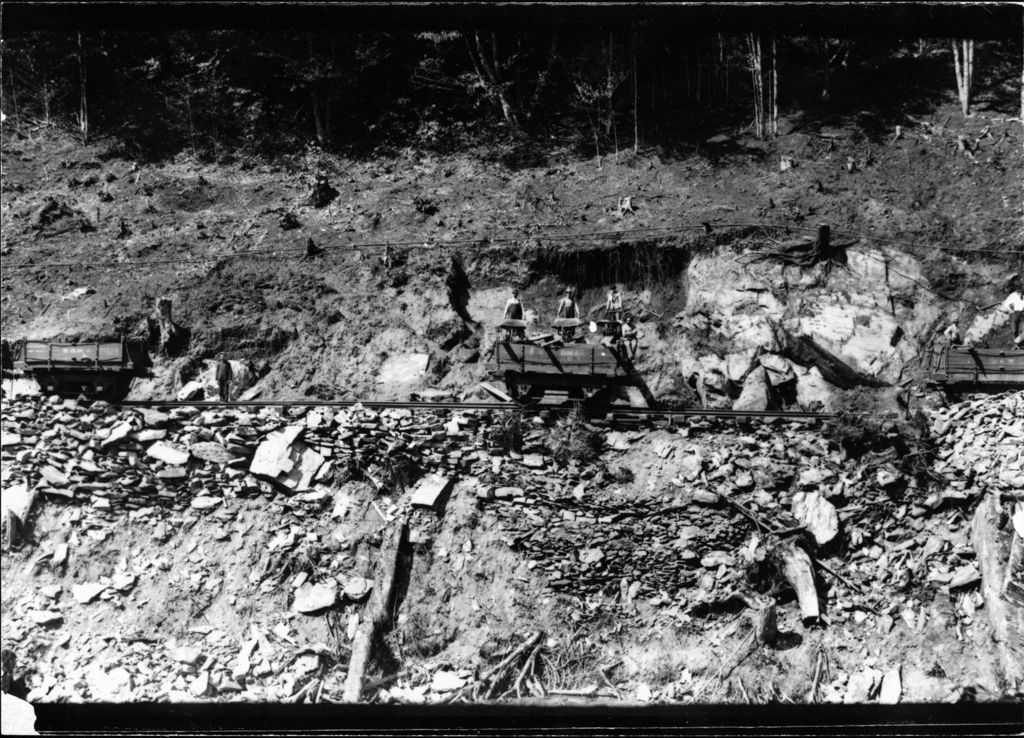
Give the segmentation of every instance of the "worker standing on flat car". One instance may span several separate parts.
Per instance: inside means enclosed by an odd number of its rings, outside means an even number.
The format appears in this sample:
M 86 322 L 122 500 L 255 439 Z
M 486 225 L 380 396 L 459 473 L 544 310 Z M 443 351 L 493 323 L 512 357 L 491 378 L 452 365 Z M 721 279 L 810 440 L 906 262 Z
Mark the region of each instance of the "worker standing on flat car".
M 523 307 L 519 297 L 519 290 L 513 287 L 511 290 L 511 297 L 507 300 L 503 317 L 506 320 L 523 320 Z
M 559 303 L 556 316 L 557 318 L 572 319 L 579 319 L 580 313 L 578 305 L 575 299 L 575 292 L 572 287 L 568 287 L 565 291 L 564 296 Z
M 556 314 L 556 326 L 563 342 L 568 343 L 575 341 L 576 337 L 576 329 L 579 325 L 580 313 L 578 305 L 575 299 L 575 290 L 569 286 L 565 291 L 564 297 L 559 302 Z
M 1016 346 L 1020 346 L 1024 341 L 1024 333 L 1021 329 L 1024 322 L 1024 295 L 1021 291 L 1018 277 L 1012 286 L 1016 289 L 1006 298 L 1003 304 L 1005 308 L 1009 311 L 1013 327 L 1013 341 Z
M 943 332 L 942 337 L 944 341 L 945 347 L 949 347 L 960 344 L 962 340 L 960 334 L 957 319 L 953 319 Z
M 622 298 L 621 285 L 615 284 L 607 295 L 605 310 L 605 315 L 606 319 L 620 321 L 622 318 Z
M 233 378 L 233 371 L 229 362 L 223 352 L 218 355 L 218 362 L 216 370 L 216 380 L 218 385 L 219 395 L 220 402 L 230 402 L 230 384 Z
M 525 336 L 525 329 L 521 325 L 511 326 L 507 326 L 508 321 L 524 321 L 524 309 L 519 296 L 519 290 L 515 287 L 511 287 L 511 297 L 507 300 L 503 316 L 503 326 L 505 326 L 506 338 L 511 337 L 522 340 Z

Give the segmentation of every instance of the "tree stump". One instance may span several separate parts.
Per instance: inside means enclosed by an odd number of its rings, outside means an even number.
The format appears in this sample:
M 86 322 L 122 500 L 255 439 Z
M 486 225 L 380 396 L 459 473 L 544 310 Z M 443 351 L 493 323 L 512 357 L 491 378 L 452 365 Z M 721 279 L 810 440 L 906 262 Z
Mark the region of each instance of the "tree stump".
M 181 328 L 172 320 L 172 302 L 170 298 L 164 297 L 157 297 L 155 305 L 155 317 L 158 323 L 160 331 L 160 349 L 162 353 L 166 355 L 180 337 L 182 333 Z

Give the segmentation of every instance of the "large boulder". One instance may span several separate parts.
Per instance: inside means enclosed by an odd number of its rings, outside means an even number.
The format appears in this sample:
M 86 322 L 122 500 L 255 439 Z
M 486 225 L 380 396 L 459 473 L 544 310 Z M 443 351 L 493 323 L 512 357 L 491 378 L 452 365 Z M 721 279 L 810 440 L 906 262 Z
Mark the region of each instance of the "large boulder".
M 826 381 L 817 367 L 804 368 L 794 364 L 794 369 L 796 376 L 796 392 L 798 404 L 804 409 L 810 411 L 830 412 L 835 407 L 835 387 Z
M 772 392 L 766 369 L 761 368 L 751 372 L 747 377 L 740 395 L 733 404 L 733 410 L 739 410 L 758 411 L 762 410 L 773 409 Z
M 795 381 L 796 377 L 792 364 L 786 357 L 776 354 L 768 353 L 760 356 L 758 360 L 760 364 L 765 370 L 767 379 L 773 387 L 778 387 Z
M 927 337 L 940 316 L 938 299 L 922 285 L 928 285 L 920 264 L 911 256 L 860 249 L 849 252 L 846 268 L 828 270 L 822 265 L 799 270 L 769 261 L 742 264 L 717 254 L 698 255 L 687 268 L 687 307 L 675 317 L 674 324 L 681 336 L 671 341 L 670 350 L 684 378 L 694 377 L 702 398 L 718 399 L 723 377 L 737 387 L 744 383 L 750 356 L 761 355 L 772 386 L 797 384 L 807 403 L 825 402 L 830 383 L 842 387 L 892 384 L 903 378 L 922 347 L 918 337 Z M 819 367 L 820 375 L 807 373 L 811 367 Z M 795 354 L 786 344 L 796 341 Z

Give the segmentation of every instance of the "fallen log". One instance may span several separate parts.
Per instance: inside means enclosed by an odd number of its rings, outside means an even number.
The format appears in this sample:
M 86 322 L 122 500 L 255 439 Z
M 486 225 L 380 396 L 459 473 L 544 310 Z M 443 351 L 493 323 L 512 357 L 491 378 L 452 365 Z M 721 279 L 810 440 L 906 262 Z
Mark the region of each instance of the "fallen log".
M 390 614 L 399 551 L 405 534 L 406 524 L 404 518 L 393 527 L 381 546 L 380 556 L 372 594 L 364 610 L 364 616 L 354 639 L 351 656 L 345 683 L 343 697 L 344 702 L 358 702 L 362 694 L 363 680 L 373 644 L 387 622 Z
M 780 353 L 788 359 L 804 367 L 817 367 L 826 381 L 842 389 L 850 389 L 857 386 L 876 387 L 888 386 L 888 383 L 865 374 L 852 367 L 843 360 L 807 336 L 796 337 L 786 334 L 780 330 L 775 333 L 782 349 Z
M 1020 658 L 1024 651 L 1024 609 L 1003 596 L 1003 588 L 1013 572 L 1008 569 L 1014 554 L 1012 538 L 1017 534 L 1012 528 L 1007 532 L 999 528 L 999 521 L 1004 512 L 996 492 L 988 492 L 983 497 L 974 514 L 971 525 L 972 539 L 982 577 L 981 592 L 985 602 L 985 610 L 991 625 L 1003 674 L 1009 683 L 1017 683 L 1024 679 L 1024 661 Z

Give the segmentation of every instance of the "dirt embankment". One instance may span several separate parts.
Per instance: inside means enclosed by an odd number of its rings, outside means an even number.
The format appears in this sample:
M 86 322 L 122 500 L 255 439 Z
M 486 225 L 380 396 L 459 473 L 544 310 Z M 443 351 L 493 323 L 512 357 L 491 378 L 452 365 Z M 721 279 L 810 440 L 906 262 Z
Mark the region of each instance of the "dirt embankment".
M 798 333 L 825 334 L 826 348 L 866 373 L 891 383 L 913 375 L 931 332 L 957 310 L 949 297 L 984 306 L 1002 299 L 1009 257 L 991 256 L 991 265 L 932 247 L 1010 249 L 1019 241 L 1020 203 L 1005 194 L 1020 188 L 1016 133 L 1011 124 L 979 116 L 942 125 L 907 125 L 899 139 L 880 146 L 856 127 L 794 131 L 768 144 L 740 136 L 716 136 L 691 157 L 669 158 L 655 150 L 605 160 L 600 167 L 553 151 L 546 166 L 512 169 L 470 154 L 441 157 L 407 150 L 393 161 L 353 162 L 322 155 L 273 163 L 197 164 L 187 159 L 143 166 L 111 156 L 104 144 L 84 147 L 69 139 L 10 137 L 4 149 L 4 336 L 114 336 L 120 329 L 144 333 L 155 296 L 171 296 L 177 320 L 193 329 L 187 361 L 211 358 L 219 350 L 268 364 L 263 396 L 321 397 L 370 396 L 389 391 L 379 380 L 387 362 L 413 353 L 429 355 L 429 367 L 396 392 L 432 386 L 463 392 L 479 380 L 478 350 L 486 348 L 510 283 L 520 283 L 542 326 L 549 317 L 561 287 L 575 283 L 586 311 L 599 304 L 611 283 L 623 282 L 644 321 L 646 368 L 659 395 L 700 397 L 712 405 L 737 401 L 757 350 L 777 351 L 762 333 L 768 319 Z M 751 262 L 749 256 L 812 234 L 818 222 L 828 223 L 852 260 L 836 273 Z M 165 397 L 181 384 L 177 364 L 160 358 L 157 382 L 141 386 L 139 393 Z M 455 255 L 468 275 L 468 301 L 453 307 L 446 284 Z M 339 195 L 321 208 L 307 200 L 316 172 L 325 173 Z M 615 241 L 573 238 L 574 233 L 675 227 L 694 226 L 682 232 L 628 232 Z M 783 223 L 795 230 L 735 229 L 728 223 Z M 920 244 L 920 248 L 858 239 L 868 233 Z M 820 395 L 820 380 L 813 376 L 804 395 Z M 380 261 L 388 244 L 395 255 L 388 269 Z M 957 136 L 973 142 L 967 151 L 956 147 Z M 21 268 L 55 262 L 70 266 Z M 308 243 L 317 255 L 303 259 Z

